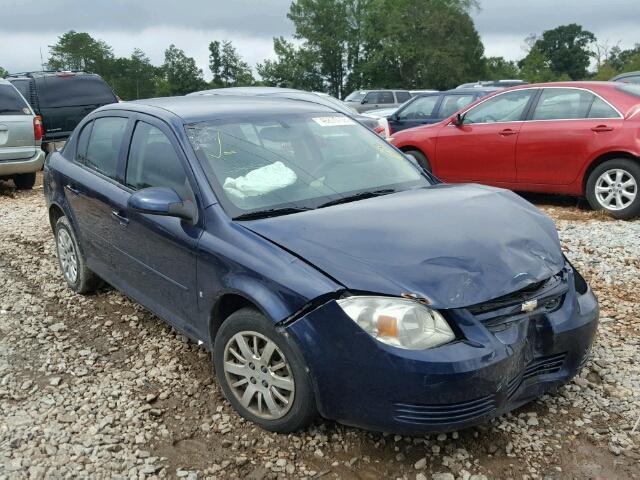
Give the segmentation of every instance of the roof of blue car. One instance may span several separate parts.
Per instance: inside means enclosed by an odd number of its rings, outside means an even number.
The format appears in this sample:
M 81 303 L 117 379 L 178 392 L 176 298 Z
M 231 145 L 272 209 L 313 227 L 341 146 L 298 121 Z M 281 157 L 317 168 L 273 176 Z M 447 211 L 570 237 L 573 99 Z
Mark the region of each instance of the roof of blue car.
M 162 116 L 162 112 L 169 112 L 181 118 L 185 123 L 239 116 L 275 113 L 279 114 L 294 113 L 336 112 L 329 108 L 315 103 L 298 101 L 281 98 L 267 97 L 232 96 L 228 95 L 221 96 L 216 95 L 212 96 L 183 96 L 155 98 L 109 105 L 102 109 L 119 109 L 140 111 L 146 113 L 151 113 L 157 116 Z

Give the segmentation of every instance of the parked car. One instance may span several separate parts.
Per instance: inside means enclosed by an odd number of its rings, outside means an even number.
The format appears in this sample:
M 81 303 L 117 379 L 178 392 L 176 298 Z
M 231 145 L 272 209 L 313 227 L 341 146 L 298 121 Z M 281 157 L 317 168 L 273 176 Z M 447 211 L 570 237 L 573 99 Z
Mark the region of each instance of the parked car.
M 35 114 L 24 98 L 12 84 L 4 79 L 0 79 L 0 180 L 12 179 L 17 189 L 28 189 L 33 187 L 36 179 L 36 172 L 42 169 L 44 159 L 44 152 L 39 148 L 43 134 L 42 122 Z
M 245 96 L 258 96 L 280 98 L 284 98 L 315 103 L 326 106 L 351 117 L 377 133 L 381 133 L 381 128 L 377 121 L 363 115 L 343 102 L 327 94 L 316 92 L 310 92 L 294 89 L 275 87 L 230 87 L 226 88 L 219 88 L 193 92 L 186 96 L 192 96 L 231 95 L 236 96 L 240 95 Z
M 353 92 L 344 99 L 345 103 L 359 112 L 364 112 L 375 109 L 398 107 L 410 99 L 412 95 L 406 90 L 358 90 Z
M 440 178 L 448 182 L 477 182 L 504 187 L 515 190 L 543 192 L 585 196 L 594 209 L 604 209 L 616 218 L 630 218 L 640 213 L 640 196 L 637 189 L 640 184 L 640 85 L 605 82 L 559 82 L 518 87 L 496 93 L 431 126 L 420 127 L 395 134 L 393 143 L 416 159 Z
M 634 72 L 629 72 L 620 74 L 612 78 L 611 81 L 622 82 L 627 83 L 640 84 L 640 71 L 636 71 Z
M 528 84 L 529 82 L 523 80 L 515 79 L 505 79 L 503 80 L 489 80 L 466 83 L 460 85 L 455 88 L 483 88 L 488 87 L 503 88 L 507 88 L 515 86 L 519 86 Z
M 9 75 L 7 79 L 15 86 L 29 103 L 36 114 L 42 118 L 45 131 L 43 142 L 45 149 L 49 143 L 66 140 L 78 123 L 89 113 L 96 108 L 118 101 L 110 86 L 98 75 L 79 71 L 45 71 L 43 72 L 29 72 Z
M 189 96 L 113 104 L 94 111 L 81 122 L 62 151 L 50 154 L 46 163 L 44 189 L 62 273 L 72 291 L 89 292 L 104 279 L 212 351 L 216 375 L 226 398 L 241 415 L 269 430 L 287 432 L 304 427 L 318 412 L 327 418 L 370 429 L 411 433 L 462 428 L 507 412 L 571 380 L 587 359 L 596 329 L 599 307 L 588 285 L 564 257 L 553 222 L 531 204 L 509 191 L 476 185 L 443 185 L 382 139 L 347 116 L 315 103 L 270 98 Z
M 423 94 L 413 98 L 394 112 L 387 115 L 388 126 L 387 137 L 396 132 L 422 125 L 436 123 L 449 116 L 477 100 L 497 90 L 494 86 L 483 88 L 457 89 L 441 92 Z

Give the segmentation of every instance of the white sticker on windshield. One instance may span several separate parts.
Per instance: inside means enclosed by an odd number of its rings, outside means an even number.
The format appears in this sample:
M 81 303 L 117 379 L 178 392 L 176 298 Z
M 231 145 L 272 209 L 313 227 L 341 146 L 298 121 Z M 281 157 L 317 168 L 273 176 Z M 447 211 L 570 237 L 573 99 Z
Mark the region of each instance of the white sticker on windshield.
M 311 119 L 321 126 L 328 127 L 334 126 L 355 125 L 355 121 L 345 116 L 326 116 L 322 117 L 314 117 Z

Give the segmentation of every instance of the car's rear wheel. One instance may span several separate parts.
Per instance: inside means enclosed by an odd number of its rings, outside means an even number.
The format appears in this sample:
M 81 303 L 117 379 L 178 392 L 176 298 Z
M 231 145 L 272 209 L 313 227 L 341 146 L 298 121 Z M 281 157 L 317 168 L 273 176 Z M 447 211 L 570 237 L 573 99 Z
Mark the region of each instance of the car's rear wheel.
M 604 210 L 616 218 L 623 219 L 631 218 L 640 214 L 640 163 L 625 158 L 608 160 L 597 167 L 591 172 L 588 178 L 586 189 L 587 198 L 592 208 L 599 210 Z
M 24 190 L 28 189 L 32 189 L 35 183 L 36 179 L 36 175 L 35 171 L 30 173 L 27 173 L 15 175 L 13 178 L 14 183 L 17 189 Z
M 295 431 L 307 426 L 317 414 L 314 396 L 309 375 L 304 361 L 296 346 L 260 313 L 252 309 L 246 308 L 233 313 L 221 326 L 215 338 L 213 357 L 217 377 L 225 396 L 240 415 L 268 430 L 283 433 Z
M 80 294 L 93 292 L 101 285 L 102 281 L 97 275 L 87 268 L 84 256 L 79 247 L 75 234 L 66 217 L 62 216 L 56 223 L 55 228 L 55 236 L 58 260 L 61 271 L 65 280 L 71 289 Z
M 432 172 L 431 166 L 429 161 L 425 155 L 419 151 L 415 150 L 409 150 L 404 152 L 407 155 L 413 158 L 425 169 L 430 173 Z

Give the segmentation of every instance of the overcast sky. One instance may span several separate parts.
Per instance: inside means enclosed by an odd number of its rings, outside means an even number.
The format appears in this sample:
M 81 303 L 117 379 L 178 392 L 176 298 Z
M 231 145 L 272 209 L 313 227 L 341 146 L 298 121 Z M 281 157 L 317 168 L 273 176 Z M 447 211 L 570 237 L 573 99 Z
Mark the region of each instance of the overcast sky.
M 40 69 L 40 49 L 45 62 L 48 57 L 48 45 L 54 44 L 59 35 L 71 29 L 87 32 L 111 45 L 117 56 L 128 56 L 135 47 L 142 48 L 156 65 L 162 63 L 164 48 L 173 43 L 194 58 L 208 78 L 208 43 L 215 39 L 231 41 L 251 65 L 273 55 L 272 36 L 292 36 L 293 28 L 286 15 L 291 0 L 134 0 L 0 0 L 0 65 L 11 72 Z M 513 60 L 523 57 L 524 37 L 562 24 L 577 23 L 594 32 L 600 41 L 608 40 L 611 45 L 618 43 L 624 48 L 640 42 L 640 0 L 480 0 L 481 8 L 472 14 L 489 56 L 500 55 Z

